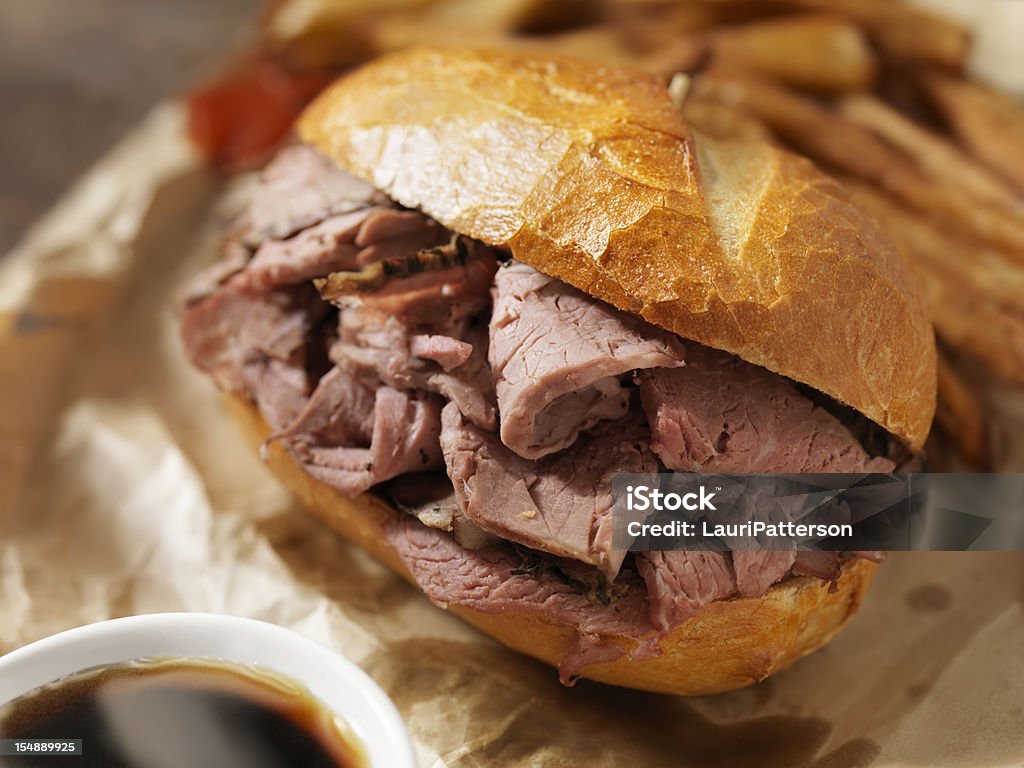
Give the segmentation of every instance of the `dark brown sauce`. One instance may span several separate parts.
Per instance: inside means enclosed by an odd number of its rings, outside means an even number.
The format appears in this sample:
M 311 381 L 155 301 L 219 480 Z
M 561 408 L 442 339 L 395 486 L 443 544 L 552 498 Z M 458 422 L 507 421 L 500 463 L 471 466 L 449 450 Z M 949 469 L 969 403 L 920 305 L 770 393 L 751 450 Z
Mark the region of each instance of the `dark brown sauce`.
M 71 766 L 75 768 L 147 768 L 172 765 L 193 768 L 367 768 L 363 750 L 345 724 L 300 685 L 278 676 L 234 665 L 196 660 L 151 660 L 88 670 L 49 684 L 0 708 L 0 739 L 83 739 L 83 755 L 0 756 L 0 768 Z

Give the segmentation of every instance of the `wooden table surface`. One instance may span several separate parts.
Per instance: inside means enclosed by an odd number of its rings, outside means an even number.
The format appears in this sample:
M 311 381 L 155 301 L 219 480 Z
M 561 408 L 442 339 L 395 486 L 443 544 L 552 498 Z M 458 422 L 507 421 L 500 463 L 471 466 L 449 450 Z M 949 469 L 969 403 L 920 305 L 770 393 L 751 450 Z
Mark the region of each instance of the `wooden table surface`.
M 183 89 L 244 40 L 263 0 L 0 0 L 0 255 L 9 251 L 25 228 L 58 198 L 64 189 L 160 99 Z

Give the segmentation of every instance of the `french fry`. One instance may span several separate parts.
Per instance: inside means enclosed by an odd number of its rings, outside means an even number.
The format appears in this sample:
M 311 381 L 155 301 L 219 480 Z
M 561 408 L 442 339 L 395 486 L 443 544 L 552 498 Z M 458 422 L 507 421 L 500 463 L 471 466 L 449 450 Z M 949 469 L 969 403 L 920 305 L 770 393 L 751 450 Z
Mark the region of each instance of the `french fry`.
M 961 287 L 987 297 L 992 303 L 1024 317 L 1024 271 L 1012 257 L 983 243 L 972 240 L 957 232 L 937 226 L 917 215 L 881 191 L 863 183 L 845 179 L 846 186 L 853 191 L 856 202 L 873 214 L 883 223 L 892 236 L 903 243 L 924 262 L 933 263 L 948 272 L 956 272 L 956 283 Z
M 670 76 L 680 72 L 689 73 L 696 71 L 705 65 L 709 54 L 707 39 L 699 36 L 682 36 L 647 48 L 645 53 L 639 57 L 636 63 L 637 68 L 648 72 L 665 76 Z
M 606 64 L 639 68 L 639 58 L 628 44 L 621 29 L 611 24 L 599 24 L 559 34 L 519 38 L 525 43 L 559 54 L 589 59 Z
M 737 10 L 739 3 L 694 2 L 656 12 L 625 17 L 615 22 L 624 32 L 628 43 L 640 56 L 643 69 L 667 75 L 707 65 L 726 71 L 738 71 L 771 77 L 791 85 L 816 91 L 832 92 L 868 87 L 877 71 L 876 58 L 860 28 L 849 21 L 833 15 L 817 13 L 759 19 L 740 24 L 721 24 L 718 15 L 726 9 Z M 746 3 L 747 7 L 758 7 L 758 3 Z M 622 9 L 621 2 L 614 7 Z
M 949 20 L 914 8 L 908 4 L 891 0 L 787 0 L 788 4 L 798 8 L 820 11 L 842 15 L 862 25 L 885 53 L 898 59 L 924 62 L 955 70 L 963 68 L 969 48 L 969 36 L 964 28 Z
M 935 219 L 953 222 L 972 236 L 997 246 L 1024 264 L 1024 223 L 1018 215 L 998 207 L 979 204 L 959 190 L 937 185 L 923 173 L 907 155 L 864 128 L 849 121 L 826 107 L 779 84 L 762 79 L 708 74 L 695 79 L 695 92 L 747 110 L 763 121 L 781 138 L 812 158 L 842 172 L 852 174 L 882 187 L 923 213 Z
M 412 13 L 428 4 L 431 0 L 276 0 L 268 8 L 263 17 L 261 28 L 266 45 L 282 54 L 291 68 L 298 69 L 342 68 L 363 62 L 378 53 L 368 33 L 377 19 Z
M 646 71 L 668 76 L 681 71 L 693 71 L 706 59 L 707 43 L 704 33 L 714 28 L 720 20 L 719 9 L 709 2 L 690 2 L 682 4 L 649 3 L 644 0 L 609 0 L 607 7 L 608 23 L 621 32 L 624 42 L 637 58 L 637 67 Z
M 986 205 L 971 198 L 959 191 L 915 183 L 899 190 L 905 199 L 936 220 L 948 220 L 956 224 L 967 233 L 1004 250 L 1020 264 L 1024 264 L 1024 221 L 1019 212 L 1008 211 L 1000 207 Z
M 990 434 L 985 412 L 972 389 L 963 378 L 945 351 L 940 347 L 937 370 L 938 378 L 938 400 L 935 421 L 936 425 L 954 445 L 962 458 L 975 470 L 983 471 L 991 468 Z
M 706 30 L 726 24 L 733 24 L 751 21 L 792 11 L 786 4 L 758 0 L 651 0 L 604 0 L 605 13 L 609 20 L 625 27 L 637 24 L 672 34 L 686 34 Z
M 1009 185 L 965 153 L 960 148 L 913 122 L 875 97 L 865 94 L 856 94 L 847 97 L 839 103 L 839 113 L 857 124 L 872 131 L 909 156 L 928 177 L 952 189 L 960 189 L 965 193 L 979 199 L 1003 206 L 1012 211 L 1021 212 L 1021 199 Z
M 777 136 L 814 159 L 831 167 L 887 187 L 894 185 L 909 185 L 920 179 L 916 170 L 904 155 L 876 137 L 870 132 L 849 122 L 815 101 L 771 81 L 741 76 L 726 76 L 711 73 L 694 78 L 694 96 L 714 99 L 749 112 L 770 127 Z
M 940 229 L 908 210 L 883 192 L 861 182 L 845 179 L 856 203 L 880 222 L 919 276 L 930 310 L 932 320 L 942 340 L 961 353 L 983 362 L 990 371 L 1009 381 L 1024 383 L 1024 272 L 1006 255 L 956 233 Z
M 445 0 L 428 5 L 424 20 L 465 30 L 472 29 L 488 32 L 525 33 L 538 33 L 564 30 L 583 26 L 596 20 L 599 10 L 599 3 L 595 0 L 560 0 L 556 3 L 545 0 Z M 434 40 L 445 41 L 443 37 Z
M 277 0 L 264 17 L 263 32 L 267 44 L 273 49 L 282 51 L 294 68 L 344 68 L 384 53 L 411 45 L 440 42 L 446 45 L 505 45 L 519 33 L 548 32 L 580 27 L 596 19 L 600 8 L 599 0 L 563 0 L 553 3 L 542 0 Z
M 984 295 L 957 285 L 958 272 L 944 270 L 935 264 L 920 261 L 924 291 L 932 311 L 931 318 L 940 339 L 966 357 L 982 363 L 988 371 L 997 377 L 1018 385 L 1024 383 L 1024 319 L 1018 314 L 1006 311 L 996 306 Z
M 947 119 L 953 130 L 974 155 L 1013 184 L 1019 192 L 1024 193 L 1024 110 L 1019 103 L 1008 97 L 968 81 L 932 73 L 922 79 L 926 90 Z
M 793 86 L 818 91 L 840 91 L 865 88 L 872 83 L 878 66 L 874 55 L 860 28 L 839 17 L 821 14 L 786 17 L 722 28 L 709 34 L 711 66 L 718 70 L 747 72 L 772 78 Z
M 691 96 L 683 101 L 681 108 L 688 124 L 698 132 L 716 139 L 770 140 L 771 132 L 765 125 L 746 113 L 717 101 Z
M 460 28 L 428 17 L 404 15 L 377 18 L 365 33 L 378 55 L 384 54 L 414 46 L 426 44 L 442 38 L 448 46 L 466 46 L 503 47 L 515 45 L 518 39 L 507 31 L 496 29 L 480 29 L 469 27 Z
M 272 0 L 264 12 L 261 22 L 262 32 L 269 38 L 285 41 L 302 39 L 308 35 L 324 32 L 347 30 L 354 22 L 364 19 L 375 11 L 382 15 L 409 12 L 428 6 L 433 0 Z

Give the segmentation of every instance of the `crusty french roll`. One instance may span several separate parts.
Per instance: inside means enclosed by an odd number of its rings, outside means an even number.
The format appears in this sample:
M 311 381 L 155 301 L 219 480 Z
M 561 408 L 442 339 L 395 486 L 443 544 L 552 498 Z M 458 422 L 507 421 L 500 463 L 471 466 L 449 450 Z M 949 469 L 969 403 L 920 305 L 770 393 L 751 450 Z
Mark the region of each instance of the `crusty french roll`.
M 449 228 L 511 252 L 515 258 L 652 323 L 808 385 L 857 410 L 918 451 L 928 434 L 935 409 L 936 365 L 933 331 L 904 263 L 878 226 L 851 204 L 844 189 L 805 160 L 762 142 L 719 142 L 691 134 L 661 79 L 575 60 L 508 52 L 443 49 L 415 49 L 389 55 L 334 83 L 305 111 L 298 124 L 300 137 L 404 206 L 420 209 Z
M 301 137 L 405 206 L 421 209 L 455 231 L 505 249 L 523 262 L 689 339 L 724 350 L 809 385 L 853 407 L 918 451 L 927 436 L 935 409 L 936 365 L 933 333 L 904 264 L 876 225 L 850 204 L 842 188 L 808 162 L 759 141 L 717 142 L 691 135 L 662 80 L 572 60 L 509 53 L 422 49 L 390 55 L 336 83 L 309 108 L 298 124 Z M 711 603 L 664 638 L 657 658 L 594 664 L 582 670 L 586 678 L 646 690 L 684 694 L 719 692 L 760 680 L 827 642 L 855 612 L 869 587 L 875 565 L 850 558 L 835 585 L 807 577 L 783 579 L 760 598 L 737 598 Z M 389 515 L 399 515 L 373 494 L 349 499 L 312 479 L 276 443 L 269 446 L 268 463 L 300 499 L 331 526 L 408 579 L 410 575 L 383 535 Z M 488 615 L 452 604 L 451 611 L 513 649 L 557 665 L 577 640 L 576 628 L 514 611 Z M 234 409 L 257 445 L 266 439 L 269 430 L 252 406 L 233 398 Z
M 583 678 L 641 690 L 682 695 L 700 695 L 735 689 L 764 679 L 829 642 L 858 609 L 869 588 L 877 566 L 868 560 L 852 559 L 846 562 L 832 592 L 829 583 L 813 577 L 795 577 L 776 584 L 759 598 L 736 598 L 712 602 L 661 640 L 662 655 L 637 661 L 630 659 L 628 653 L 615 661 L 585 666 L 581 673 Z M 266 447 L 266 464 L 300 501 L 323 522 L 416 586 L 397 553 L 387 543 L 386 527 L 388 516 L 399 514 L 378 497 L 368 492 L 352 499 L 315 480 L 297 465 L 278 441 Z M 450 605 L 448 610 L 510 648 L 557 667 L 577 641 L 576 628 L 543 616 L 516 612 L 483 613 L 464 606 Z M 271 431 L 255 407 L 241 396 L 227 395 L 228 405 L 255 449 L 265 445 Z M 622 639 L 619 643 L 630 651 L 639 641 Z

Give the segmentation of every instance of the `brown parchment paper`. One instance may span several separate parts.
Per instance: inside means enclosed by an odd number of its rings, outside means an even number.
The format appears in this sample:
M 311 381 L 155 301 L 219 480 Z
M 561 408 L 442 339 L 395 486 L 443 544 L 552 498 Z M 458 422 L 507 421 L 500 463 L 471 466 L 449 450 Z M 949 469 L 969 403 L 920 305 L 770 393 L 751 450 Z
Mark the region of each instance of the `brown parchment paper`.
M 182 281 L 216 256 L 218 232 L 239 205 L 250 178 L 223 185 L 207 174 L 183 137 L 183 111 L 174 103 L 161 106 L 88 174 L 0 265 L 0 653 L 75 625 L 124 615 L 169 610 L 219 611 L 273 621 L 324 642 L 361 664 L 390 694 L 410 726 L 422 766 L 867 766 L 1022 766 L 1024 757 L 1024 555 L 996 553 L 903 554 L 889 558 L 863 610 L 833 644 L 759 686 L 719 696 L 682 700 L 583 683 L 562 689 L 553 670 L 509 652 L 429 604 L 425 598 L 306 516 L 243 445 L 210 383 L 186 364 L 177 337 L 171 302 Z M 1002 442 L 1001 469 L 1024 470 L 1024 392 L 992 390 Z

